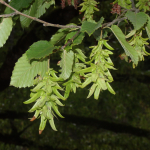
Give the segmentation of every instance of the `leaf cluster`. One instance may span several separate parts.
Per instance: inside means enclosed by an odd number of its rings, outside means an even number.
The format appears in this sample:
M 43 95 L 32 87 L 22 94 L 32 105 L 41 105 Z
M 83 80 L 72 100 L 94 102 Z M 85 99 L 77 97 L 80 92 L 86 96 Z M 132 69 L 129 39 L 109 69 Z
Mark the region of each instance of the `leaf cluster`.
M 94 12 L 100 10 L 96 7 L 99 3 L 95 0 L 85 0 L 80 5 L 80 12 L 85 14 L 82 20 L 78 19 L 78 24 L 69 24 L 65 26 L 61 25 L 54 25 L 57 27 L 63 27 L 53 35 L 49 41 L 44 40 L 40 40 L 32 44 L 22 57 L 16 62 L 12 75 L 10 85 L 21 88 L 22 87 L 29 87 L 34 86 L 31 92 L 30 99 L 24 102 L 26 104 L 36 102 L 28 112 L 36 112 L 31 120 L 32 121 L 36 119 L 36 118 L 41 117 L 41 121 L 39 129 L 39 133 L 41 134 L 45 127 L 48 120 L 53 130 L 57 131 L 54 122 L 54 117 L 58 116 L 63 117 L 58 110 L 58 105 L 63 106 L 63 105 L 59 99 L 66 100 L 72 92 L 76 93 L 77 88 L 84 88 L 90 85 L 89 93 L 87 99 L 93 95 L 95 99 L 99 99 L 99 96 L 102 91 L 107 90 L 111 92 L 109 93 L 116 94 L 110 84 L 113 80 L 110 69 L 116 70 L 110 56 L 115 53 L 114 49 L 108 41 L 112 38 L 106 34 L 108 31 L 116 37 L 116 42 L 119 42 L 124 50 L 122 58 L 125 56 L 127 62 L 132 62 L 134 69 L 138 64 L 138 62 L 144 60 L 144 57 L 150 54 L 146 51 L 147 41 L 150 37 L 150 17 L 146 14 L 146 10 L 144 6 L 147 5 L 147 1 L 139 1 L 136 5 L 137 8 L 131 9 L 133 5 L 130 0 L 117 0 L 113 2 L 121 6 L 121 16 L 116 15 L 117 19 L 114 19 L 111 23 L 105 22 L 105 18 L 101 16 L 99 21 L 93 20 Z M 36 21 L 44 14 L 49 7 L 56 3 L 54 0 L 49 1 L 45 0 L 30 0 L 24 1 L 12 0 L 9 5 L 5 10 L 5 13 L 11 13 L 11 7 L 17 9 L 17 11 L 21 12 L 19 20 L 23 29 L 28 28 L 33 20 Z M 9 17 L 3 19 L 0 25 L 0 47 L 2 47 L 6 42 L 13 28 L 13 19 Z M 51 63 L 50 58 L 52 58 L 54 53 L 59 53 L 59 61 L 57 64 L 60 68 L 58 72 L 51 68 Z M 88 47 L 89 53 L 86 53 L 87 50 L 84 42 L 88 36 L 91 41 L 95 41 L 95 44 L 92 44 Z M 125 25 L 125 34 L 124 30 L 120 24 L 122 21 Z M 148 37 L 143 37 L 142 33 L 146 31 Z M 145 4 L 142 8 L 138 6 L 142 2 Z M 138 7 L 140 11 L 137 11 Z

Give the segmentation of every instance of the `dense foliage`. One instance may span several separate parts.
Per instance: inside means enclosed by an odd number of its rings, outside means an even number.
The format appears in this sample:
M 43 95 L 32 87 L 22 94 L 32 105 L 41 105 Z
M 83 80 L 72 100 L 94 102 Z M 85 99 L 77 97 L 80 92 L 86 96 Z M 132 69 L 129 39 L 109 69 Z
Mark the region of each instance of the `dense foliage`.
M 104 10 L 99 10 L 101 3 L 95 0 L 83 0 L 79 5 L 77 0 L 72 1 L 68 0 L 66 4 L 64 0 L 60 2 L 63 10 L 67 4 L 79 9 L 79 15 L 76 21 L 72 21 L 67 25 L 62 25 L 49 23 L 38 18 L 45 14 L 49 7 L 55 7 L 55 0 L 11 0 L 9 4 L 2 0 L 0 0 L 0 3 L 6 6 L 6 8 L 2 10 L 0 29 L 0 47 L 3 47 L 17 23 L 20 20 L 20 26 L 25 30 L 31 26 L 33 21 L 36 21 L 43 24 L 40 24 L 46 27 L 51 26 L 60 28 L 56 33 L 52 35 L 50 40 L 40 40 L 32 44 L 29 48 L 16 63 L 12 75 L 10 85 L 20 88 L 27 87 L 32 87 L 30 95 L 30 99 L 24 102 L 25 104 L 34 103 L 33 107 L 28 112 L 36 112 L 31 120 L 32 122 L 37 118 L 41 118 L 39 129 L 39 134 L 41 134 L 45 127 L 48 120 L 53 130 L 57 130 L 54 123 L 54 117 L 63 117 L 58 109 L 58 106 L 64 106 L 61 100 L 66 101 L 69 97 L 71 92 L 76 93 L 81 88 L 87 89 L 86 87 L 90 86 L 87 98 L 94 96 L 94 99 L 98 99 L 102 92 L 106 90 L 113 94 L 116 94 L 110 83 L 113 82 L 113 77 L 111 74 L 111 69 L 116 70 L 114 66 L 114 62 L 111 60 L 110 55 L 115 55 L 115 44 L 111 44 L 111 38 L 114 34 L 116 38 L 114 42 L 119 42 L 124 51 L 119 57 L 129 63 L 132 63 L 133 68 L 137 67 L 139 62 L 144 60 L 144 57 L 150 55 L 147 51 L 149 47 L 147 42 L 150 37 L 150 17 L 148 16 L 150 5 L 148 0 L 141 0 L 137 1 L 129 0 L 115 0 L 112 4 L 112 8 L 109 13 L 113 15 L 112 19 L 107 22 L 107 18 L 97 15 L 97 13 Z M 58 66 L 54 68 L 51 67 L 51 60 L 57 53 L 59 57 L 57 64 Z M 90 41 L 87 45 L 87 39 Z

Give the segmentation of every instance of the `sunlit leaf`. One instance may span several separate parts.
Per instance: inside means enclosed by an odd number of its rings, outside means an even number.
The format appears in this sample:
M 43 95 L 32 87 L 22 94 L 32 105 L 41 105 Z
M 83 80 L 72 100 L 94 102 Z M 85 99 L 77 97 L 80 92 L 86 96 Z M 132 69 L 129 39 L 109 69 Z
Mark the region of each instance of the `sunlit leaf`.
M 71 74 L 72 70 L 73 62 L 74 58 L 74 54 L 73 51 L 66 52 L 68 51 L 64 50 L 62 56 L 62 58 L 60 62 L 60 67 L 62 68 L 60 77 L 64 79 L 65 80 L 69 78 Z
M 138 54 L 136 50 L 130 45 L 129 44 L 125 39 L 125 36 L 119 27 L 115 25 L 112 25 L 111 29 L 118 40 L 125 51 L 126 54 L 131 57 L 131 58 L 135 65 L 136 64 L 137 66 L 138 62 Z
M 33 82 L 34 78 L 37 74 L 41 75 L 43 77 L 45 74 L 48 68 L 48 65 L 47 58 L 41 61 L 42 60 L 35 60 L 31 62 L 31 65 L 29 62 L 27 59 L 27 58 L 26 54 L 22 54 L 24 55 L 20 58 L 19 59 L 16 63 L 12 74 L 11 81 L 10 85 L 14 85 L 13 86 L 21 88 L 22 87 L 28 87 L 33 86 Z
M 6 42 L 6 41 L 8 38 L 12 30 L 12 26 L 13 22 L 12 23 L 12 18 L 4 18 L 1 23 L 0 26 L 0 47 L 2 47 Z

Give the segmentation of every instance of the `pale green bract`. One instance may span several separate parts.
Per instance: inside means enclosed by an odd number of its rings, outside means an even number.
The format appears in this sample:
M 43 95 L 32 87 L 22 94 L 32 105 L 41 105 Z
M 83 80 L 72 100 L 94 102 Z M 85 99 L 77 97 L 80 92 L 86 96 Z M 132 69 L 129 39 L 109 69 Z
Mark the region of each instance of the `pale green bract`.
M 74 59 L 74 55 L 73 51 L 66 52 L 68 51 L 64 50 L 62 54 L 62 58 L 60 62 L 60 64 L 61 68 L 62 68 L 60 77 L 64 79 L 65 80 L 69 78 L 72 72 L 73 61 Z

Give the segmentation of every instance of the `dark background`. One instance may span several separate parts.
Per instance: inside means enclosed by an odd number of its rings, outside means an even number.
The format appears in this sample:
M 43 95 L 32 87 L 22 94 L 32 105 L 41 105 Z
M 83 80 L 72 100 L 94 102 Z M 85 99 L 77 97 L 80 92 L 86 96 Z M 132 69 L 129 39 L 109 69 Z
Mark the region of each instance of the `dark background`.
M 132 68 L 132 64 L 120 59 L 119 55 L 124 52 L 120 45 L 112 35 L 109 43 L 115 48 L 114 55 L 111 57 L 115 65 L 116 71 L 111 71 L 115 81 L 111 84 L 117 95 L 113 95 L 106 91 L 101 92 L 99 100 L 96 100 L 92 97 L 88 99 L 87 98 L 89 86 L 84 89 L 78 89 L 76 94 L 71 94 L 69 98 L 64 102 L 65 106 L 59 108 L 65 119 L 55 118 L 55 121 L 58 131 L 56 132 L 52 130 L 49 123 L 41 135 L 38 134 L 38 129 L 40 120 L 38 119 L 31 123 L 28 118 L 30 118 L 34 115 L 28 112 L 32 105 L 26 105 L 22 103 L 26 100 L 29 99 L 30 89 L 26 88 L 19 89 L 14 87 L 9 87 L 10 79 L 15 63 L 29 47 L 30 45 L 39 40 L 50 40 L 50 37 L 59 29 L 51 27 L 43 27 L 41 23 L 34 22 L 31 24 L 29 29 L 22 29 L 18 20 L 8 40 L 4 47 L 0 49 L 0 150 L 45 150 L 115 150 L 150 150 L 150 57 L 145 57 L 145 62 L 139 62 L 139 66 L 134 69 Z M 41 17 L 41 19 L 51 23 L 60 24 L 64 25 L 73 22 L 77 23 L 79 15 L 78 10 L 75 10 L 73 6 L 66 6 L 66 8 L 62 10 L 60 5 L 60 1 L 58 0 L 55 8 L 51 7 L 48 9 L 46 14 Z M 116 16 L 111 14 L 111 1 L 107 0 L 103 0 L 98 7 L 100 8 L 100 12 L 95 13 L 95 19 L 98 20 L 102 15 L 105 19 L 105 22 L 111 22 Z M 57 54 L 51 56 L 51 65 L 54 69 L 60 58 Z M 85 46 L 92 45 L 97 41 L 91 40 L 87 35 L 84 42 Z M 126 26 L 122 23 L 120 25 L 122 29 Z M 82 18 L 82 13 L 79 17 Z M 1 8 L 5 6 L 0 5 Z

